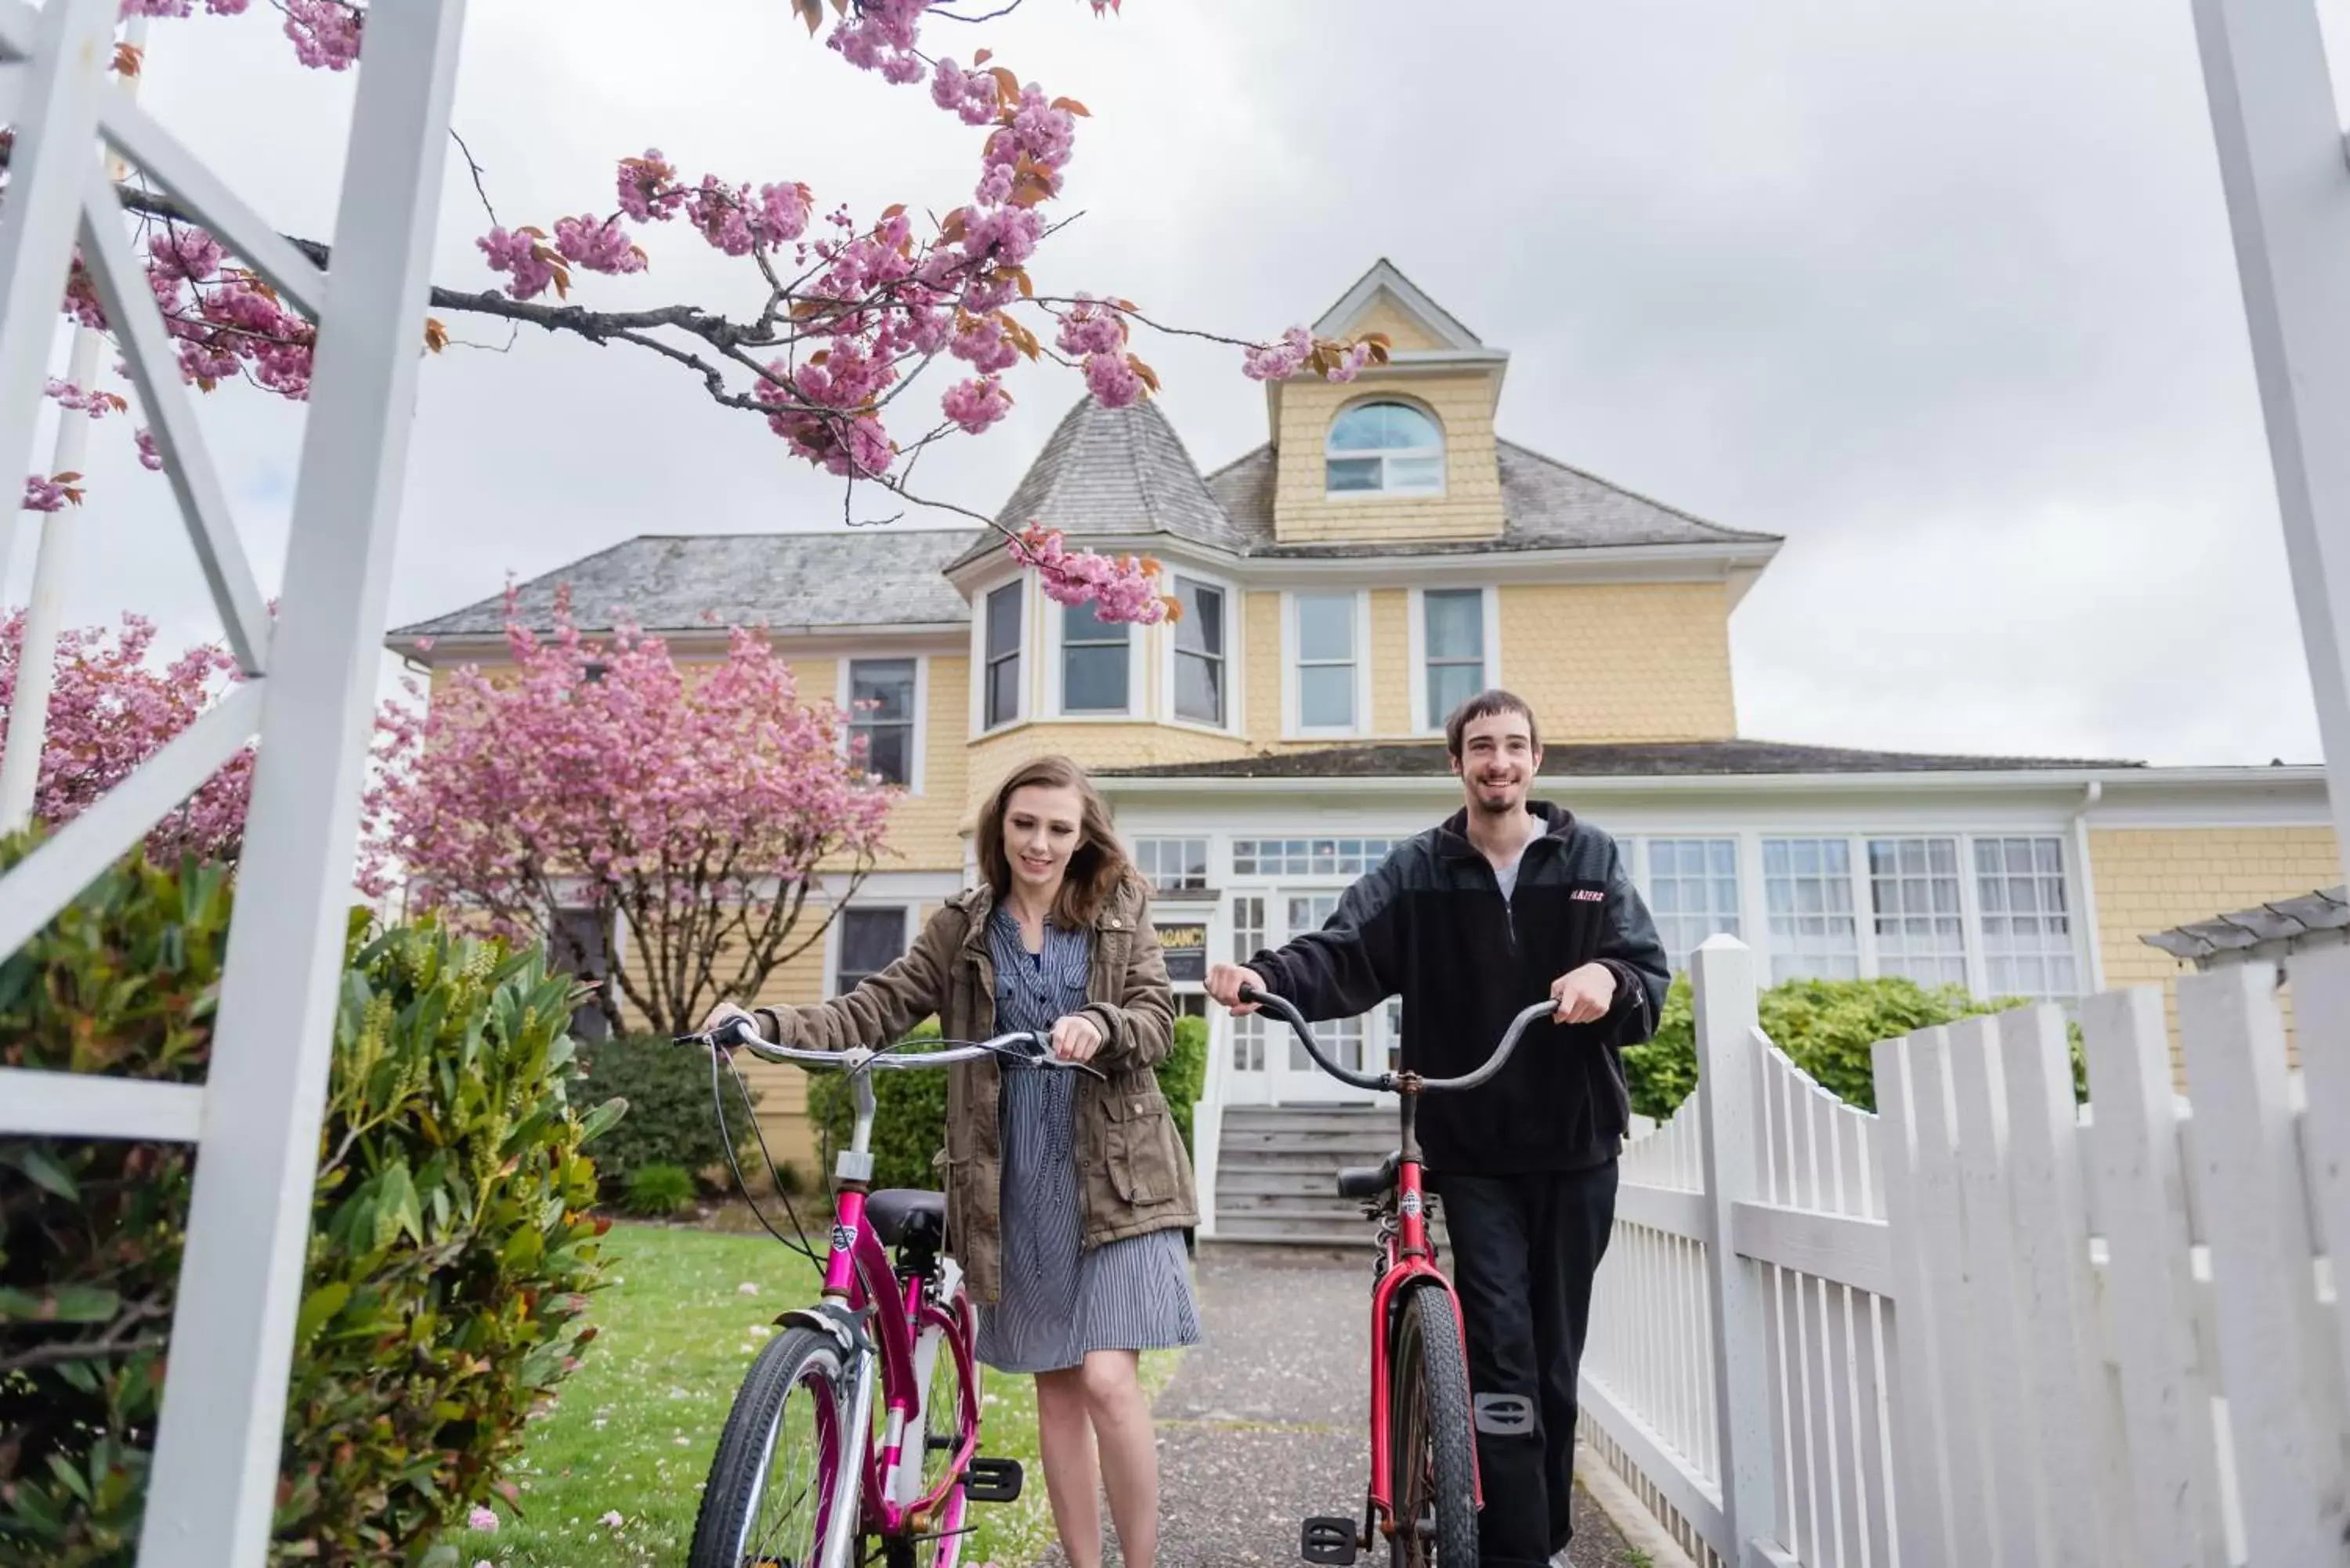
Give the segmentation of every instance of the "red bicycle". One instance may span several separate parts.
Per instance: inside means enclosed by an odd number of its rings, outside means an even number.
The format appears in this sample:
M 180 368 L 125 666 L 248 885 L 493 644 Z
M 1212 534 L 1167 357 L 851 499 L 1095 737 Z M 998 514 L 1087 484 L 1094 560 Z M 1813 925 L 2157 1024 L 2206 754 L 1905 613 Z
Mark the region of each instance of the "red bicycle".
M 1476 1463 L 1472 1403 L 1457 1296 L 1436 1259 L 1428 1230 L 1422 1158 L 1416 1137 L 1417 1103 L 1424 1094 L 1474 1089 L 1502 1071 L 1529 1025 L 1554 1013 L 1554 1003 L 1544 1000 L 1516 1014 L 1489 1060 L 1468 1075 L 1432 1080 L 1409 1072 L 1362 1074 L 1343 1067 L 1324 1053 L 1297 1009 L 1284 998 L 1244 985 L 1239 998 L 1282 1018 L 1322 1071 L 1357 1088 L 1398 1095 L 1400 1118 L 1400 1147 L 1378 1167 L 1341 1169 L 1336 1178 L 1339 1196 L 1367 1200 L 1367 1215 L 1377 1220 L 1380 1261 L 1371 1317 L 1370 1474 L 1361 1522 L 1341 1517 L 1311 1517 L 1302 1524 L 1301 1554 L 1308 1563 L 1353 1564 L 1384 1535 L 1391 1568 L 1474 1568 L 1479 1561 L 1477 1515 L 1483 1502 Z

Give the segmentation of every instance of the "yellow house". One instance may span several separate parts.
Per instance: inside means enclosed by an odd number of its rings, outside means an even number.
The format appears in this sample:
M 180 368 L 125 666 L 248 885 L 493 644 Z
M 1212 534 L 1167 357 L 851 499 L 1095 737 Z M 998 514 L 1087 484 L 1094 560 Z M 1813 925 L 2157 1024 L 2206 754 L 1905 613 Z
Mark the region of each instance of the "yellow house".
M 966 878 L 972 805 L 1020 758 L 1066 751 L 1099 776 L 1138 862 L 1154 878 L 1188 1010 L 1207 955 L 1245 954 L 1324 919 L 1346 883 L 1452 806 L 1440 727 L 1453 702 L 1487 686 L 1509 686 L 1534 702 L 1546 742 L 1544 792 L 1617 834 L 1676 961 L 1717 930 L 1749 940 L 1774 976 L 1904 974 L 1991 994 L 2068 999 L 2112 984 L 2166 979 L 2181 966 L 2140 935 L 2335 879 L 2321 768 L 2165 769 L 2089 760 L 1917 754 L 1775 743 L 1739 734 L 1730 663 L 1731 617 L 1780 540 L 1691 517 L 1496 433 L 1507 360 L 1383 261 L 1315 324 L 1321 336 L 1386 332 L 1392 362 L 1350 384 L 1268 384 L 1266 442 L 1204 474 L 1157 406 L 1073 408 L 997 515 L 1014 529 L 1036 521 L 1095 549 L 1155 555 L 1186 613 L 1170 627 L 1110 626 L 1045 598 L 993 534 L 889 532 L 639 537 L 524 586 L 524 611 L 542 614 L 567 584 L 584 618 L 624 610 L 685 654 L 723 646 L 712 624 L 764 625 L 811 694 L 878 703 L 861 722 L 878 767 L 900 786 L 888 859 L 775 995 L 802 1001 L 837 992 L 901 951 L 916 921 Z M 1336 1116 L 1347 1095 L 1259 1026 L 1216 1019 L 1197 1136 L 1211 1233 L 1234 1239 L 1313 1235 L 1321 1222 L 1242 1155 L 1304 1116 Z M 433 666 L 498 656 L 502 603 L 494 599 L 394 634 L 392 645 Z M 806 1157 L 797 1075 L 771 1073 L 764 1114 L 786 1147 Z M 1368 1061 L 1389 1050 L 1398 1021 L 1385 1009 L 1343 1026 L 1344 1048 Z

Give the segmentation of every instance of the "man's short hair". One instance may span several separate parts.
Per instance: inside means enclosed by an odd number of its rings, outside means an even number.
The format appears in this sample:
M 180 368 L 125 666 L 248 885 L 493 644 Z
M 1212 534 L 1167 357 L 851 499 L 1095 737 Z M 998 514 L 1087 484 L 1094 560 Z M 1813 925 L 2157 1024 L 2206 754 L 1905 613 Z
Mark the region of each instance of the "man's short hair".
M 1460 703 L 1445 722 L 1446 742 L 1450 757 L 1457 763 L 1461 757 L 1466 726 L 1478 719 L 1501 714 L 1516 714 L 1525 718 L 1532 745 L 1537 752 L 1541 746 L 1538 722 L 1530 705 L 1523 699 L 1503 689 L 1489 689 Z

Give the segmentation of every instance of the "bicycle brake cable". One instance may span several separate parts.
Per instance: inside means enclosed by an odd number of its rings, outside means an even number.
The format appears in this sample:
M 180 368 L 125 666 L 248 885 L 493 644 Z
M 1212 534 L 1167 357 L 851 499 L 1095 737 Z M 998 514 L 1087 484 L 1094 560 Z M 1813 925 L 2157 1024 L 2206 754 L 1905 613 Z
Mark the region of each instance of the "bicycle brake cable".
M 727 1122 L 720 1075 L 721 1052 L 714 1048 L 711 1052 L 713 1106 L 728 1165 L 745 1203 L 763 1227 L 783 1245 L 802 1254 L 820 1274 L 825 1265 L 806 1240 L 805 1229 L 766 1146 L 748 1089 L 740 1074 L 728 1065 L 727 1075 L 733 1077 L 750 1118 L 751 1127 L 778 1196 L 782 1198 L 795 1237 L 787 1237 L 775 1228 L 752 1195 L 736 1157 L 734 1139 Z

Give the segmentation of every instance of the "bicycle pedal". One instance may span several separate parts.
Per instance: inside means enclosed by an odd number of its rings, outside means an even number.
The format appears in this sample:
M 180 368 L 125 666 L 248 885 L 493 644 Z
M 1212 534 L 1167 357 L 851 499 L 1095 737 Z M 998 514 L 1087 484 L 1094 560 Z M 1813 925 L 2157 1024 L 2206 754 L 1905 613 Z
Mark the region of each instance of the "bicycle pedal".
M 974 1457 L 964 1472 L 965 1495 L 973 1502 L 1007 1503 L 1016 1501 L 1022 1495 L 1024 1473 L 1019 1460 L 1005 1458 Z
M 1359 1554 L 1359 1542 L 1356 1524 L 1349 1519 L 1329 1517 L 1312 1517 L 1304 1521 L 1301 1532 L 1301 1557 L 1305 1562 L 1314 1563 L 1350 1565 L 1356 1563 Z

